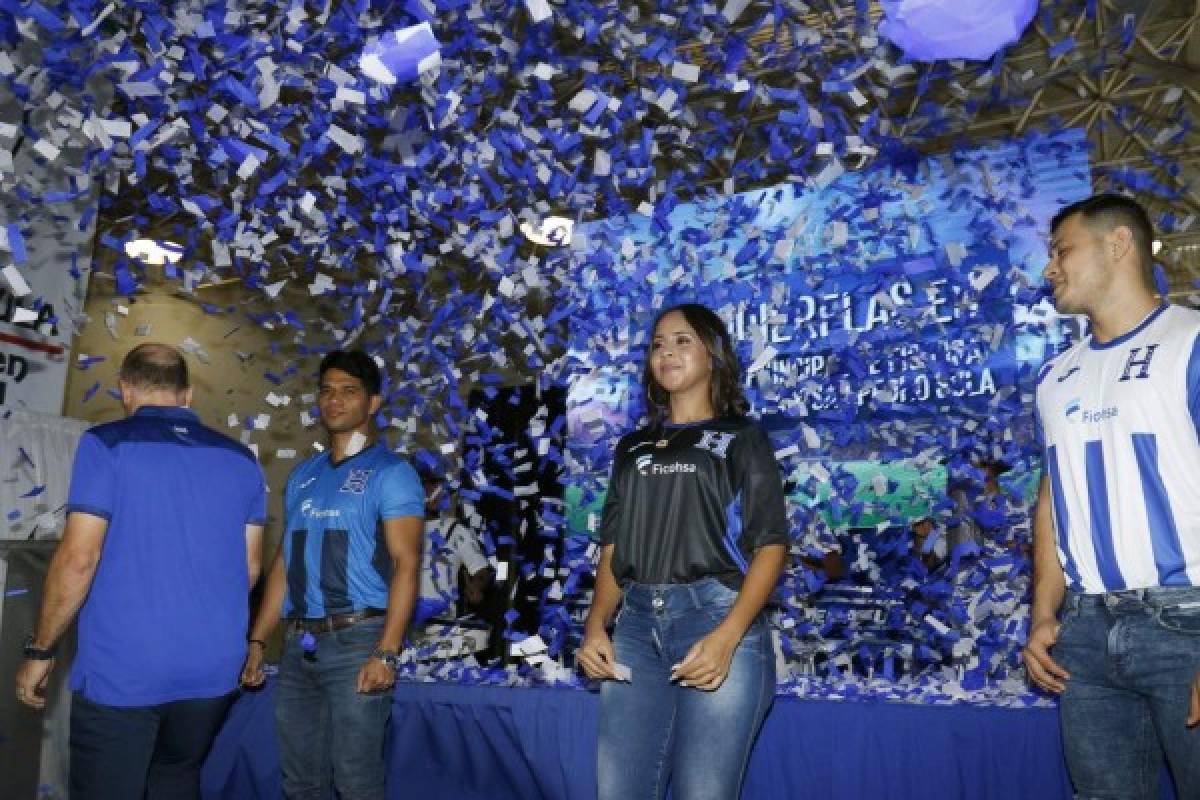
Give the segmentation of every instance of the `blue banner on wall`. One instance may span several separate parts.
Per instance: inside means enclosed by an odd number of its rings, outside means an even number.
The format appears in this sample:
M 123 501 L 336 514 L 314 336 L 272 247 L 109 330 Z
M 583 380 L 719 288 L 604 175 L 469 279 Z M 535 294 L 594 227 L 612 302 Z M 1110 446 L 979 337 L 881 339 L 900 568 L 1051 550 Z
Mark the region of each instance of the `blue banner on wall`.
M 1060 206 L 1090 194 L 1086 138 L 1077 131 L 929 158 L 896 159 L 872 170 L 727 196 L 713 195 L 668 210 L 581 225 L 572 240 L 566 504 L 568 532 L 582 542 L 597 529 L 616 439 L 644 421 L 640 376 L 653 320 L 662 309 L 681 302 L 702 302 L 724 317 L 738 349 L 754 414 L 769 429 L 788 489 L 794 558 L 776 599 L 784 692 L 1033 703 L 1015 669 L 1027 618 L 1029 500 L 1039 463 L 1030 432 L 1033 375 L 1042 361 L 1064 344 L 1064 325 L 1041 290 L 1048 221 Z M 1010 471 L 990 487 L 979 465 L 991 461 Z

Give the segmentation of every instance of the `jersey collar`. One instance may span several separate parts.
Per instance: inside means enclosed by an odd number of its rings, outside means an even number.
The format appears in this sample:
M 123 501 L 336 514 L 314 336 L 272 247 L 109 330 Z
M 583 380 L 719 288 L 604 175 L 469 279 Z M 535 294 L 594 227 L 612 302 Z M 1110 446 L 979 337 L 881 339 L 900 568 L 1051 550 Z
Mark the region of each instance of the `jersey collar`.
M 142 405 L 134 412 L 133 416 L 143 418 L 160 418 L 180 420 L 198 421 L 198 417 L 192 409 L 181 406 L 168 406 Z
M 346 457 L 339 461 L 333 461 L 332 447 L 328 453 L 328 460 L 331 466 L 335 468 L 339 468 L 348 463 L 364 455 L 382 444 L 377 440 L 355 454 Z
M 1163 302 L 1151 312 L 1137 325 L 1131 330 L 1105 343 L 1097 342 L 1089 332 L 1089 348 L 1095 350 L 1104 350 L 1119 346 L 1141 332 L 1162 314 L 1168 307 L 1169 303 Z

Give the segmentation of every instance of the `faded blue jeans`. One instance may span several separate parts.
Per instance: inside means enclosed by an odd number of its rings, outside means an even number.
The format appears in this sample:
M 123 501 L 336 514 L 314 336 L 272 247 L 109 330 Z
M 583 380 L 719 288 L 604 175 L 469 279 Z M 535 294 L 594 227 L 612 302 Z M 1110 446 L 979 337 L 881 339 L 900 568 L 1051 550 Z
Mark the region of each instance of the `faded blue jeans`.
M 1114 592 L 1100 595 L 1068 594 L 1061 613 L 1062 628 L 1051 655 L 1071 674 L 1059 704 L 1067 765 L 1078 797 L 1090 800 L 1137 800 L 1157 798 L 1159 773 L 1164 755 L 1174 778 L 1177 798 L 1200 798 L 1200 730 L 1185 727 L 1191 682 L 1200 666 L 1200 588 L 1163 588 Z
M 317 645 L 312 658 L 305 657 L 301 643 L 302 633 L 287 631 L 275 697 L 275 713 L 285 796 L 291 800 L 327 800 L 332 796 L 331 785 L 336 787 L 341 800 L 381 800 L 384 796 L 385 766 L 384 742 L 393 699 L 391 689 L 362 695 L 356 691 L 357 674 L 378 644 L 386 617 L 380 616 L 363 620 L 352 626 L 335 631 L 315 634 Z
M 598 745 L 598 800 L 662 799 L 669 783 L 674 800 L 729 799 L 738 797 L 754 740 L 772 702 L 776 687 L 774 653 L 770 632 L 763 614 L 751 625 L 735 651 L 728 676 L 715 692 L 683 687 L 670 681 L 670 668 L 683 659 L 692 645 L 709 633 L 724 619 L 738 594 L 711 577 L 691 584 L 656 585 L 632 584 L 625 589 L 613 639 L 617 662 L 631 668 L 631 682 L 604 681 L 601 691 Z

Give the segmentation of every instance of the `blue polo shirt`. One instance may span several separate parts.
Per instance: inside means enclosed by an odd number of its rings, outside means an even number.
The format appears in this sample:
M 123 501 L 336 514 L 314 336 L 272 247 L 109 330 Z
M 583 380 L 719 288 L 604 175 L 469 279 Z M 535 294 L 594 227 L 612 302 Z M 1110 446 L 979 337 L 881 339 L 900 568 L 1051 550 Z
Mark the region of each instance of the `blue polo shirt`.
M 335 465 L 328 452 L 318 454 L 299 464 L 289 477 L 284 498 L 286 529 L 282 543 L 287 579 L 283 616 L 316 618 L 368 608 L 387 608 L 392 565 L 382 528 L 382 520 L 407 516 L 424 519 L 424 492 L 415 470 L 404 460 L 391 452 L 381 443 L 377 443 Z
M 67 510 L 105 518 L 108 524 L 95 577 L 79 616 L 77 653 L 69 685 L 93 702 L 115 706 L 145 706 L 187 699 L 218 697 L 235 689 L 245 652 L 249 584 L 247 571 L 245 525 L 266 523 L 265 482 L 254 455 L 246 447 L 207 427 L 186 407 L 143 407 L 124 420 L 92 427 L 82 436 L 75 457 Z

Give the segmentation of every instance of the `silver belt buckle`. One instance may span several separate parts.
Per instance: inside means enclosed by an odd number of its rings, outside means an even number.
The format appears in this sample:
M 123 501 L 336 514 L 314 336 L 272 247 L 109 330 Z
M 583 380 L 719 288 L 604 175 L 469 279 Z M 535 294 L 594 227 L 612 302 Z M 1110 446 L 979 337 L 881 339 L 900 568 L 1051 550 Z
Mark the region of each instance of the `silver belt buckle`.
M 657 611 L 661 611 L 665 606 L 665 600 L 660 594 L 655 594 L 652 600 L 652 605 L 653 609 Z

